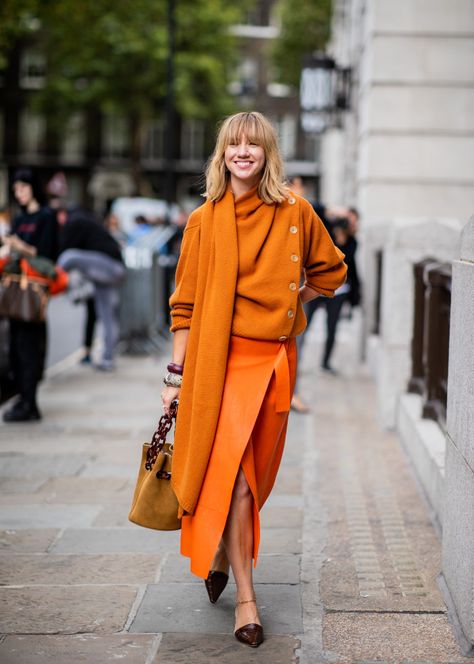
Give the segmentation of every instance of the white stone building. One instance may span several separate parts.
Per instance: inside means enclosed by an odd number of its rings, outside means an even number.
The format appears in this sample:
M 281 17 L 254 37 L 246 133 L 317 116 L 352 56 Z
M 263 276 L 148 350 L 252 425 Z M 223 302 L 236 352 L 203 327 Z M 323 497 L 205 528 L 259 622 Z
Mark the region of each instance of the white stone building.
M 364 277 L 364 330 L 362 344 L 377 385 L 377 416 L 382 427 L 396 428 L 443 530 L 443 579 L 447 598 L 459 623 L 465 651 L 474 650 L 474 338 L 474 220 L 464 229 L 461 249 L 461 232 L 474 210 L 474 0 L 334 0 L 332 36 L 328 51 L 338 65 L 352 68 L 351 110 L 344 115 L 343 129 L 330 129 L 324 134 L 322 152 L 322 198 L 326 204 L 344 202 L 358 207 L 361 213 L 361 270 Z M 445 427 L 423 417 L 419 395 L 405 393 L 410 376 L 414 297 L 413 264 L 426 257 L 453 264 L 449 365 L 448 410 Z

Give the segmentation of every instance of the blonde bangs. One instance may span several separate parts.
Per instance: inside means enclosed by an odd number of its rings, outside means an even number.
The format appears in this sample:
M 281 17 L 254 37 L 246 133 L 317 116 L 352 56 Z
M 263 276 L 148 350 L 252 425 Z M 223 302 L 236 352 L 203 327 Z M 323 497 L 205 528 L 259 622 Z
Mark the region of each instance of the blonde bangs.
M 263 148 L 265 153 L 265 164 L 258 187 L 259 197 L 265 202 L 269 204 L 280 202 L 290 194 L 284 183 L 284 170 L 276 132 L 273 126 L 267 118 L 258 112 L 245 112 L 236 114 L 225 119 L 220 127 L 214 152 L 209 161 L 206 170 L 206 197 L 213 201 L 218 201 L 223 197 L 228 185 L 229 174 L 226 168 L 224 155 L 226 147 L 240 143 L 242 135 L 246 135 L 247 140 Z
M 258 123 L 253 113 L 244 113 L 230 117 L 224 132 L 224 124 L 222 127 L 222 139 L 224 149 L 232 144 L 238 144 L 242 135 L 246 136 L 249 142 L 264 147 L 268 140 L 265 134 L 264 128 L 262 124 Z

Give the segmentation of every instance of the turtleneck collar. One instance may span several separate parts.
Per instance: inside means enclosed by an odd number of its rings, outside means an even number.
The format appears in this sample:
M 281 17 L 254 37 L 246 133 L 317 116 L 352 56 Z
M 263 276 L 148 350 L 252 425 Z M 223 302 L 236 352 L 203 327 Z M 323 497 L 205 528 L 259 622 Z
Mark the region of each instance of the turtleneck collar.
M 247 192 L 235 199 L 235 211 L 236 219 L 241 219 L 249 217 L 257 211 L 264 203 L 259 197 L 257 191 L 259 186 L 255 186 Z

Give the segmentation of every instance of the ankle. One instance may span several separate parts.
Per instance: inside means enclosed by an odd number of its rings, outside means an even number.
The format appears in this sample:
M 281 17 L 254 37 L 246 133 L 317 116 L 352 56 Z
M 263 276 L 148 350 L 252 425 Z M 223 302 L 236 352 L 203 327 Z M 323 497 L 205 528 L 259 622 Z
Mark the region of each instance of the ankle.
M 237 606 L 242 605 L 254 603 L 256 604 L 256 597 L 254 596 L 253 598 L 241 600 L 236 600 L 236 604 Z

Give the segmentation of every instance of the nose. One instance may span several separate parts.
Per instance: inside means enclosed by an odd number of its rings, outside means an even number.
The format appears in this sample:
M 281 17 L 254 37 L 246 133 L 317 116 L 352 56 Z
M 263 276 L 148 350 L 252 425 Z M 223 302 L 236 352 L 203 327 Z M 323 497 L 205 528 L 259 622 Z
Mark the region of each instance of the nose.
M 238 148 L 238 155 L 241 156 L 248 155 L 249 151 L 249 145 L 247 141 L 246 140 L 242 140 L 239 145 Z

